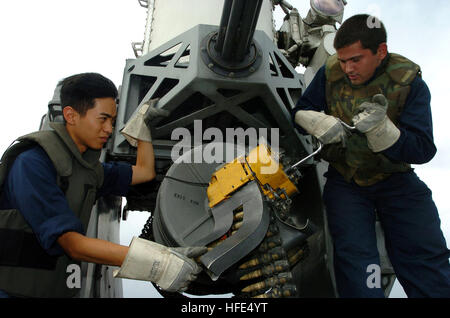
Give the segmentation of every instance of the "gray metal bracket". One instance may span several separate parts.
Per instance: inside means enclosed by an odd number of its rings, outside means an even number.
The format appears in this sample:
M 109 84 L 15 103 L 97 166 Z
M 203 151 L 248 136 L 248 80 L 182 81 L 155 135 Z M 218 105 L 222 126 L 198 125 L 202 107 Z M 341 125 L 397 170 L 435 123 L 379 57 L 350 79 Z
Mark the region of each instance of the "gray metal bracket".
M 193 120 L 202 120 L 204 130 L 214 126 L 225 132 L 225 128 L 240 127 L 267 128 L 279 128 L 280 147 L 288 150 L 287 155 L 296 158 L 303 157 L 312 150 L 309 144 L 305 141 L 308 137 L 301 136 L 293 126 L 290 112 L 294 107 L 305 86 L 302 75 L 298 74 L 266 34 L 262 31 L 255 31 L 254 42 L 258 44 L 261 56 L 258 57 L 260 66 L 242 77 L 225 76 L 217 74 L 202 60 L 202 43 L 209 35 L 217 30 L 217 26 L 205 25 L 198 25 L 150 52 L 136 59 L 127 60 L 125 69 L 116 125 L 110 152 L 115 157 L 124 157 L 135 156 L 135 149 L 130 146 L 120 132 L 128 120 L 140 105 L 152 98 L 160 98 L 157 107 L 171 111 L 169 117 L 152 122 L 152 134 L 156 160 L 170 158 L 170 150 L 166 145 L 171 142 L 171 135 L 174 129 L 182 127 L 192 129 Z
M 252 250 L 258 246 L 265 237 L 270 221 L 270 209 L 265 202 L 256 181 L 252 181 L 237 192 L 230 198 L 220 204 L 219 210 L 232 211 L 241 206 L 243 207 L 244 216 L 243 225 L 231 236 L 226 239 L 216 247 L 201 257 L 201 261 L 215 277 L 220 276 L 224 271 L 244 257 Z

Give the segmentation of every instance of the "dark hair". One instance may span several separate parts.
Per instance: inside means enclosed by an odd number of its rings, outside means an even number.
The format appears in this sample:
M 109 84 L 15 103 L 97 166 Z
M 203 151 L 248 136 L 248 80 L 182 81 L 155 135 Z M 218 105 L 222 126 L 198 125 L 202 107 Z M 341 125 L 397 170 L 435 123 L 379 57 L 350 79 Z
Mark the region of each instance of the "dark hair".
M 334 42 L 334 46 L 336 50 L 346 47 L 360 41 L 364 49 L 370 49 L 375 54 L 376 54 L 380 44 L 387 42 L 387 33 L 383 23 L 376 17 L 365 14 L 361 14 L 350 17 L 346 20 L 337 31 Z
M 94 107 L 96 98 L 103 98 L 110 97 L 116 99 L 118 95 L 118 92 L 116 87 L 112 81 L 98 73 L 81 73 L 65 78 L 62 82 L 61 92 L 60 93 L 61 107 L 71 106 L 83 117 L 89 109 Z

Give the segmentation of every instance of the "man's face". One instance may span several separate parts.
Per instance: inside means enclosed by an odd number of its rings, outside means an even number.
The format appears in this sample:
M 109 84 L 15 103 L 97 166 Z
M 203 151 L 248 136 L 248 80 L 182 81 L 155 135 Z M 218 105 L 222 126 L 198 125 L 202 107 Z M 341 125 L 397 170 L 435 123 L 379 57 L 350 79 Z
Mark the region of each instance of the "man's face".
M 69 133 L 82 154 L 88 148 L 97 150 L 101 149 L 112 133 L 116 116 L 116 101 L 112 98 L 96 98 L 94 107 L 88 110 L 84 116 L 80 116 L 76 111 L 73 117 L 73 121 L 66 124 Z
M 387 47 L 386 43 L 381 43 L 375 55 L 370 49 L 364 49 L 360 41 L 358 42 L 343 48 L 337 50 L 337 54 L 340 65 L 344 73 L 346 74 L 353 85 L 360 85 L 366 83 L 374 75 L 375 71 L 387 54 Z

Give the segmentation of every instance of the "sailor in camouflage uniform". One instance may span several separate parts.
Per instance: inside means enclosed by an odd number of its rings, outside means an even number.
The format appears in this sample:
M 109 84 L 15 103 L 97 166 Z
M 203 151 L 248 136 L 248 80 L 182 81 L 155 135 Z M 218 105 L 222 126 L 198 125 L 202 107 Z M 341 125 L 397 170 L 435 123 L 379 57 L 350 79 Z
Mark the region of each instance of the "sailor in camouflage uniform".
M 376 242 L 375 226 L 376 216 L 380 219 L 385 234 L 387 251 L 396 274 L 408 297 L 450 297 L 450 277 L 449 252 L 440 225 L 440 219 L 429 188 L 417 177 L 410 164 L 423 164 L 430 161 L 436 153 L 433 137 L 429 89 L 421 77 L 421 71 L 419 66 L 403 56 L 388 52 L 386 30 L 380 20 L 379 27 L 370 27 L 373 17 L 366 15 L 356 15 L 344 22 L 336 34 L 334 45 L 337 51 L 318 72 L 292 112 L 294 122 L 300 132 L 312 134 L 325 145 L 321 157 L 329 163 L 324 195 L 330 231 L 334 242 L 334 261 L 337 287 L 340 297 L 385 297 L 382 289 L 367 285 L 370 265 L 380 263 Z M 350 126 L 356 126 L 356 130 L 348 130 L 342 122 Z

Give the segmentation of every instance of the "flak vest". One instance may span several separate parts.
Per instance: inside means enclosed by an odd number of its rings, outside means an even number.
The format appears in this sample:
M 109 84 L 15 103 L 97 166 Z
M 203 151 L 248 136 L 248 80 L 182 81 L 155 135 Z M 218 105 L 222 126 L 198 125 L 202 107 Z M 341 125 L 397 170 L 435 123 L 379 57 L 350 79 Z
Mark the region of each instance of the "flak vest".
M 0 210 L 0 236 L 2 240 L 0 250 L 0 289 L 13 296 L 62 298 L 79 296 L 80 290 L 67 283 L 71 271 L 68 271 L 68 265 L 75 264 L 80 266 L 79 262 L 72 259 L 66 255 L 58 256 L 49 256 L 39 244 L 31 229 L 18 210 Z M 16 156 L 22 152 L 37 144 L 41 146 L 50 158 L 56 170 L 58 184 L 65 193 L 70 209 L 80 219 L 85 231 L 89 222 L 91 211 L 96 199 L 97 190 L 103 183 L 103 167 L 99 161 L 100 151 L 88 149 L 85 153 L 81 154 L 66 130 L 65 126 L 60 123 L 51 123 L 52 130 L 35 132 L 19 138 L 3 155 L 0 173 L 0 187 L 5 180 L 9 169 Z M 14 242 L 8 245 L 8 238 Z
M 377 94 L 383 94 L 388 99 L 389 105 L 387 111 L 387 115 L 396 126 L 411 88 L 410 85 L 417 75 L 421 76 L 420 67 L 403 56 L 391 53 L 383 62 L 370 82 L 359 86 L 352 85 L 348 78 L 342 70 L 336 55 L 329 57 L 326 63 L 326 99 L 328 107 L 328 114 L 339 118 L 349 125 L 353 125 L 352 118 L 358 113 L 356 108 L 364 102 L 371 102 L 372 97 Z M 380 153 L 375 153 L 368 147 L 366 135 L 358 132 L 353 132 L 347 141 L 345 147 L 339 144 L 326 145 L 322 152 L 322 158 L 327 161 L 350 183 L 353 179 L 359 186 L 369 186 L 385 179 L 393 173 L 407 171 L 411 169 L 409 164 L 402 162 L 395 162 Z

